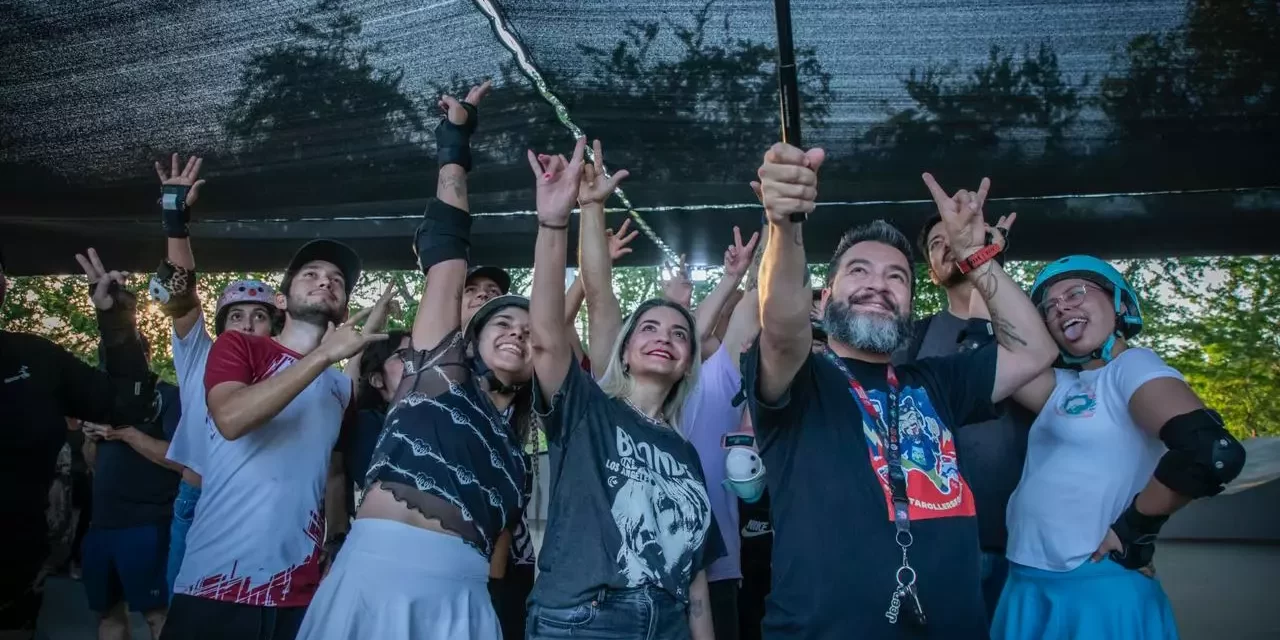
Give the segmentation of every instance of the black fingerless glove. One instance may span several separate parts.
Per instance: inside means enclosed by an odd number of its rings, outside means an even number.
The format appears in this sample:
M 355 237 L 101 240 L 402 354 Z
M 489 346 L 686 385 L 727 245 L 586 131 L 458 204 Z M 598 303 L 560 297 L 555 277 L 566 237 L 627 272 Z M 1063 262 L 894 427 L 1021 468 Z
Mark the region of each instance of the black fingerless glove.
M 161 198 L 162 218 L 166 237 L 173 238 L 185 238 L 189 236 L 189 230 L 190 212 L 186 204 L 186 200 L 191 187 L 184 185 L 162 185 Z
M 424 273 L 433 265 L 450 260 L 458 259 L 469 260 L 471 218 L 468 212 L 438 200 L 433 200 L 428 206 L 422 222 L 415 233 L 414 248 L 420 270 Z
M 439 167 L 443 167 L 449 164 L 456 164 L 462 167 L 465 171 L 469 172 L 472 165 L 470 145 L 470 137 L 476 128 L 478 120 L 478 113 L 476 107 L 466 102 L 461 102 L 468 115 L 466 122 L 461 125 L 454 125 L 447 117 L 443 118 L 435 130 L 437 150 L 437 162 Z
M 1169 515 L 1157 516 L 1144 515 L 1136 509 L 1136 499 L 1131 502 L 1128 508 L 1112 526 L 1122 546 L 1121 551 L 1112 551 L 1109 556 L 1116 562 L 1127 568 L 1136 570 L 1148 566 L 1152 561 L 1154 554 L 1154 546 L 1160 530 L 1168 519 Z

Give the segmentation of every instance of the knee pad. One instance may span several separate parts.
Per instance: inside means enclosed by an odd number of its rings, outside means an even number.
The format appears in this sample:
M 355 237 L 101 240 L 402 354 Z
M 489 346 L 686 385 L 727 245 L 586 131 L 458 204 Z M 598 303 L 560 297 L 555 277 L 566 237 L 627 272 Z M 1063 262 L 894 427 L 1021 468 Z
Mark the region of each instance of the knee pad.
M 1244 465 L 1246 456 L 1244 448 L 1225 428 L 1219 413 L 1208 409 L 1200 409 L 1171 418 L 1161 429 L 1160 437 L 1169 450 L 1161 459 L 1155 471 L 1155 478 L 1180 495 L 1192 498 L 1210 497 L 1219 494 L 1228 483 L 1238 476 Z
M 725 436 L 726 458 L 726 477 L 722 484 L 726 489 L 749 504 L 757 502 L 763 494 L 765 487 L 765 465 L 754 448 L 754 436 L 747 434 L 729 434 Z

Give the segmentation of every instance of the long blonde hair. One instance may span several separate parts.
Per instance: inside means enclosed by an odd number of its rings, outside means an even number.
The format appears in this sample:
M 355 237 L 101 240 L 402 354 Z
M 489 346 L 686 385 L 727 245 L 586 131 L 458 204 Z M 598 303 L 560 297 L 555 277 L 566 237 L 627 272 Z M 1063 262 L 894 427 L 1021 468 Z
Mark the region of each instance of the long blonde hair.
M 609 363 L 599 385 L 607 396 L 626 400 L 633 391 L 634 381 L 622 360 L 626 347 L 642 315 L 653 308 L 666 307 L 677 310 L 688 323 L 690 330 L 690 364 L 683 378 L 678 381 L 669 392 L 660 410 L 660 416 L 678 432 L 682 433 L 679 422 L 683 405 L 695 387 L 701 369 L 701 354 L 695 319 L 688 310 L 677 304 L 661 298 L 652 298 L 640 304 L 626 320 L 611 349 Z

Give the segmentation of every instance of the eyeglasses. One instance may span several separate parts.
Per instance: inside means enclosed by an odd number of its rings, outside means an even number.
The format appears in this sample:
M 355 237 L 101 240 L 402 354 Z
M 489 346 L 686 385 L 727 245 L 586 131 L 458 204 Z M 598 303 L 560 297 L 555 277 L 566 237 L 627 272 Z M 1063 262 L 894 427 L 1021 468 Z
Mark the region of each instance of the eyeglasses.
M 1057 311 L 1059 312 L 1064 308 L 1073 308 L 1082 303 L 1087 294 L 1088 290 L 1096 288 L 1088 285 L 1082 284 L 1069 289 L 1061 296 L 1044 300 L 1037 306 L 1038 311 L 1041 313 L 1042 317 L 1048 318 L 1051 312 Z

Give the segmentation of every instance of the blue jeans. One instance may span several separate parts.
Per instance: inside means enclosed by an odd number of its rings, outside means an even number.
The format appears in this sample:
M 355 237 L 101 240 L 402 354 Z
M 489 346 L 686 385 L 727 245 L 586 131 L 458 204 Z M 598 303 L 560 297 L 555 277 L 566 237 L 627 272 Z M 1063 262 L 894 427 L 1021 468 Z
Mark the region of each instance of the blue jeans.
M 988 622 L 992 622 L 1002 592 L 1009 573 L 1009 563 L 1004 553 L 982 552 L 981 583 Z
M 618 590 L 602 589 L 589 601 L 569 608 L 551 608 L 532 603 L 528 613 L 527 628 L 527 640 L 576 637 L 586 635 L 592 638 L 626 640 L 684 640 L 690 637 L 687 606 L 660 588 L 648 585 L 637 588 Z
M 166 579 L 171 600 L 175 581 L 181 567 L 185 551 L 187 533 L 193 521 L 196 505 L 201 493 L 201 489 L 180 481 L 178 495 L 174 503 L 173 517 L 170 528 L 170 544 L 167 564 Z

